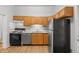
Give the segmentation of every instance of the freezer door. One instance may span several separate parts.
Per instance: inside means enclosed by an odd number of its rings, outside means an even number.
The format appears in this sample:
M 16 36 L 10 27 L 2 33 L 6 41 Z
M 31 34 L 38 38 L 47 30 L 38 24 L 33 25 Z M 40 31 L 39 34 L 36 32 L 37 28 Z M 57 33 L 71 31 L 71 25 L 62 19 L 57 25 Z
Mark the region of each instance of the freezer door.
M 69 21 L 65 20 L 54 20 L 54 39 L 53 44 L 54 42 L 54 46 L 53 49 L 54 47 L 54 52 L 59 53 L 69 52 L 70 50 L 70 26 Z

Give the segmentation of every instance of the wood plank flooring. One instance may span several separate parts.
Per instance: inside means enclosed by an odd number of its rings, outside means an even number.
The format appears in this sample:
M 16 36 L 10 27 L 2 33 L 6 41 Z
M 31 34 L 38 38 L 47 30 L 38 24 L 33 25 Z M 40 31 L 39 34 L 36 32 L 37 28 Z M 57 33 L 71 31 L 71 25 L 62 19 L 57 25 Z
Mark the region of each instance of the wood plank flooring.
M 0 43 L 0 53 L 48 53 L 48 46 L 20 46 L 18 47 L 12 46 L 8 48 L 2 48 L 2 45 Z

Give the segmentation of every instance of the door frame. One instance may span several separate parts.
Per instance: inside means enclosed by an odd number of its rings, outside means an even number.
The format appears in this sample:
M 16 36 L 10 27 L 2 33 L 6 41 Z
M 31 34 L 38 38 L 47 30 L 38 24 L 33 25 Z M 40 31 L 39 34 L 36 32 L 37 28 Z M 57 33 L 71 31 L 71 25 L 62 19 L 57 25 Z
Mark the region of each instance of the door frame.
M 1 34 L 2 42 L 2 48 L 8 48 L 9 46 L 9 42 L 8 29 L 8 22 L 7 15 L 1 14 L 0 13 L 0 17 L 3 19 L 0 20 L 1 22 L 1 32 L 2 36 Z

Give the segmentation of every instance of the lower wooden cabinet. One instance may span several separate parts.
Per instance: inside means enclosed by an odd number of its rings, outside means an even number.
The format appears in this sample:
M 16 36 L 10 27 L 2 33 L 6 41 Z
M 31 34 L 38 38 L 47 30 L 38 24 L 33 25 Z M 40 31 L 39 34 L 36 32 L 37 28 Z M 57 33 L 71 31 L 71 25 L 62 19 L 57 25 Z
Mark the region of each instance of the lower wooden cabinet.
M 38 44 L 43 44 L 43 34 L 37 34 L 38 37 L 37 38 Z
M 48 34 L 43 34 L 43 38 L 44 36 L 43 40 L 44 44 L 48 44 Z
M 48 44 L 48 34 L 38 33 L 33 33 L 32 36 L 32 44 Z
M 37 34 L 32 34 L 32 44 L 37 44 Z
M 43 44 L 43 34 L 33 33 L 32 36 L 32 44 Z

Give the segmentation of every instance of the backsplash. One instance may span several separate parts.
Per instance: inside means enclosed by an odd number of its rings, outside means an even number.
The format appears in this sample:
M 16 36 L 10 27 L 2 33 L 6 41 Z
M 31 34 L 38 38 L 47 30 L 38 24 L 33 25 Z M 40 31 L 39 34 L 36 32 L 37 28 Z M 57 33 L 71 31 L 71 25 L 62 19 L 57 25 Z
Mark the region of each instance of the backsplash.
M 28 27 L 26 27 L 26 32 L 48 32 L 48 27 L 36 24 L 34 25 L 32 25 Z

